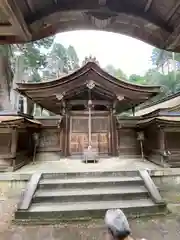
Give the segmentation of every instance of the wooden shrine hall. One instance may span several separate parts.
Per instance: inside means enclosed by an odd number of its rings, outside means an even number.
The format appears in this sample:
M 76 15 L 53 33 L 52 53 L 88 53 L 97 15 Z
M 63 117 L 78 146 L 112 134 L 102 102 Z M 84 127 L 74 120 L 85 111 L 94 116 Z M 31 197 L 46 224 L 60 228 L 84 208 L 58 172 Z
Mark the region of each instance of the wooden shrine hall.
M 38 151 L 51 151 L 60 152 L 61 156 L 67 156 L 80 155 L 90 146 L 97 151 L 99 155 L 109 155 L 113 156 L 118 155 L 119 148 L 123 147 L 127 141 L 127 135 L 133 139 L 129 146 L 134 152 L 134 143 L 136 146 L 136 131 L 133 129 L 122 129 L 118 123 L 117 119 L 117 115 L 131 109 L 133 114 L 135 107 L 140 104 L 159 93 L 160 88 L 153 86 L 144 86 L 136 85 L 117 79 L 106 72 L 96 62 L 91 60 L 87 62 L 79 69 L 68 75 L 59 79 L 47 82 L 35 83 L 19 83 L 17 90 L 21 95 L 25 96 L 33 102 L 56 115 L 37 119 L 42 123 L 39 141 Z

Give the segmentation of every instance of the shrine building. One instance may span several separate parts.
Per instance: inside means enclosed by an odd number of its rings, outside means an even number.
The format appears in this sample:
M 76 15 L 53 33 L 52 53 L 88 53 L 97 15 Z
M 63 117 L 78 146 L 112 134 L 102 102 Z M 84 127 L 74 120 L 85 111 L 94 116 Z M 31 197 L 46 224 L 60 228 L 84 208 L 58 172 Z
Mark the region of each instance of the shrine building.
M 146 86 L 136 85 L 116 78 L 104 71 L 94 59 L 86 59 L 82 67 L 71 73 L 58 79 L 47 82 L 35 83 L 18 83 L 16 91 L 26 98 L 28 103 L 26 113 L 22 107 L 19 112 L 0 112 L 0 171 L 13 171 L 33 161 L 38 161 L 37 155 L 45 159 L 44 155 L 52 154 L 50 161 L 66 158 L 71 162 L 73 158 L 82 160 L 85 152 L 90 147 L 95 151 L 99 159 L 112 156 L 118 156 L 120 161 L 125 158 L 143 158 L 164 167 L 179 167 L 180 145 L 178 140 L 180 136 L 180 130 L 179 93 L 171 96 L 159 103 L 153 105 L 136 112 L 136 107 L 140 104 L 157 95 L 160 91 L 160 87 L 154 86 Z M 48 116 L 33 116 L 35 104 L 52 113 Z
M 125 128 L 121 127 L 117 120 L 119 114 L 129 110 L 134 114 L 135 107 L 140 104 L 159 93 L 159 87 L 135 85 L 115 78 L 99 67 L 98 63 L 93 60 L 85 63 L 81 68 L 66 76 L 53 81 L 37 83 L 18 83 L 18 92 L 43 108 L 48 110 L 57 116 L 46 117 L 46 119 L 42 117 L 38 120 L 43 124 L 40 136 L 40 143 L 37 151 L 55 151 L 59 152 L 61 156 L 78 156 L 83 154 L 84 149 L 91 145 L 94 150 L 95 148 L 100 156 L 117 156 L 120 151 L 122 155 L 127 153 L 135 155 L 139 153 L 139 149 L 136 137 L 136 129 L 125 126 Z

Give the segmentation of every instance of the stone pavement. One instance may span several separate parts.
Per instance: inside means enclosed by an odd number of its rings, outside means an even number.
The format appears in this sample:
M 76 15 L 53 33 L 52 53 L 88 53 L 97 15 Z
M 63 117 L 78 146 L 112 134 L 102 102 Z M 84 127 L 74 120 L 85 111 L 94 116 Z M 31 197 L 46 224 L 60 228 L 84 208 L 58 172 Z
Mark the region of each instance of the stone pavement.
M 96 221 L 89 223 L 82 223 L 64 224 L 52 226 L 17 226 L 12 224 L 11 221 L 13 218 L 13 213 L 24 186 L 12 187 L 6 182 L 6 183 L 0 185 L 1 194 L 0 197 L 0 240 L 67 240 L 71 239 L 76 240 L 104 240 L 104 235 L 106 231 L 103 224 L 103 221 Z M 148 219 L 138 219 L 130 221 L 134 237 L 138 239 L 141 238 L 145 238 L 148 240 L 180 240 L 180 209 L 175 208 L 176 215 L 171 214 L 167 217 L 159 217 Z M 179 214 L 177 213 L 179 210 Z
M 140 158 L 122 158 L 116 157 L 104 158 L 100 159 L 98 163 L 90 163 L 86 164 L 81 161 L 83 160 L 69 159 L 61 159 L 54 161 L 53 162 L 54 157 L 55 156 L 50 153 L 43 153 L 40 158 L 38 156 L 38 161 L 34 164 L 29 164 L 16 171 L 17 175 L 19 173 L 23 173 L 46 172 L 78 172 L 99 171 L 115 171 L 128 170 L 149 169 L 158 169 L 162 168 L 146 160 L 144 161 Z

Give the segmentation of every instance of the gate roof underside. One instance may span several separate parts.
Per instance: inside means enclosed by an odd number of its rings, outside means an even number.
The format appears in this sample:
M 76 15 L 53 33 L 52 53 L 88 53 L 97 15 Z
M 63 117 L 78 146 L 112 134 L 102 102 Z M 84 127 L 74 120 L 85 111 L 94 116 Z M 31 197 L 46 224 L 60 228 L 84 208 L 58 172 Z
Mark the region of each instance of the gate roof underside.
M 138 0 L 140 1 L 124 0 L 121 1 L 117 0 L 65 0 L 13 0 L 0 0 L 0 43 L 18 43 L 31 41 L 40 39 L 56 33 L 72 30 L 87 29 L 103 30 L 107 31 L 116 32 L 131 36 L 158 47 L 164 49 L 180 52 L 180 1 L 174 0 Z
M 16 90 L 23 95 L 31 99 L 38 104 L 44 108 L 48 110 L 57 114 L 60 114 L 60 109 L 64 107 L 67 102 L 70 103 L 76 102 L 78 105 L 78 101 L 88 100 L 88 84 L 92 85 L 91 91 L 94 98 L 91 100 L 99 100 L 98 104 L 101 104 L 102 100 L 108 104 L 108 103 L 119 112 L 122 112 L 135 106 L 141 103 L 158 94 L 161 88 L 157 86 L 145 86 L 132 84 L 116 78 L 110 75 L 102 69 L 95 62 L 89 62 L 74 72 L 59 79 L 47 82 L 35 83 L 18 83 L 17 86 L 18 86 Z

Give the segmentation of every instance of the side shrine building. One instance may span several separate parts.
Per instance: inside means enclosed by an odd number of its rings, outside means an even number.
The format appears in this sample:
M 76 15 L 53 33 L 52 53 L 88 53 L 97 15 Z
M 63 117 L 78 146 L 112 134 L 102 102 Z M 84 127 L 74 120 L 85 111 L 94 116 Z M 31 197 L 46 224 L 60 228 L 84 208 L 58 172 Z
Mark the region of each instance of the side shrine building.
M 83 67 L 68 75 L 59 79 L 47 82 L 35 83 L 18 83 L 17 91 L 28 99 L 29 105 L 27 114 L 21 113 L 15 114 L 2 112 L 0 115 L 0 135 L 2 135 L 0 143 L 0 170 L 4 171 L 17 169 L 31 161 L 35 161 L 36 152 L 40 153 L 47 152 L 56 152 L 59 160 L 62 157 L 74 158 L 72 157 L 80 158 L 88 147 L 92 147 L 100 157 L 111 156 L 135 156 L 144 157 L 159 164 L 163 164 L 168 162 L 165 146 L 164 126 L 170 126 L 172 133 L 180 122 L 172 120 L 168 121 L 168 117 L 164 120 L 155 113 L 149 113 L 142 116 L 135 116 L 135 107 L 156 95 L 160 92 L 160 87 L 152 86 L 142 86 L 133 84 L 117 79 L 109 74 L 99 67 L 98 62 L 90 61 L 83 65 Z M 33 118 L 33 105 L 35 104 L 53 113 L 51 116 Z M 132 115 L 128 117 L 120 117 L 120 114 L 127 111 L 132 111 Z M 24 157 L 28 154 L 28 158 Z

